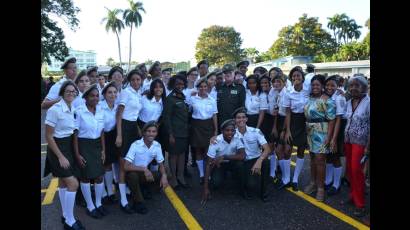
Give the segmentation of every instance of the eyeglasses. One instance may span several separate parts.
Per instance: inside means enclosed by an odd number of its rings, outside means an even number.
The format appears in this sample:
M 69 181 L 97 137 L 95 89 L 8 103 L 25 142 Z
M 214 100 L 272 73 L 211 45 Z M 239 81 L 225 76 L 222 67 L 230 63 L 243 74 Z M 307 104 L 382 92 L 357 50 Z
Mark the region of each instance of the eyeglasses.
M 77 91 L 74 90 L 70 91 L 68 90 L 64 92 L 67 94 L 77 94 Z

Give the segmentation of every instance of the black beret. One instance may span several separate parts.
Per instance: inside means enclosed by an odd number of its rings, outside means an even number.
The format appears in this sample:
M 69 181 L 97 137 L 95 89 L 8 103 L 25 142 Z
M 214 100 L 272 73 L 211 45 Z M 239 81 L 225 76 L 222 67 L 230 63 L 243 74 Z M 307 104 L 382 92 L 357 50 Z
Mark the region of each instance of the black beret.
M 83 93 L 82 98 L 84 98 L 84 99 L 89 95 L 91 91 L 95 89 L 96 90 L 98 91 L 97 85 L 96 83 L 92 85 Z
M 150 67 L 148 71 L 149 74 L 151 74 L 154 68 L 155 67 L 160 65 L 160 62 L 159 61 L 155 61 Z
M 225 120 L 220 126 L 220 129 L 223 130 L 228 126 L 234 126 L 235 128 L 235 121 L 232 119 L 227 119 L 229 120 Z
M 65 69 L 69 66 L 67 65 L 71 63 L 76 63 L 76 58 L 74 57 L 67 59 L 63 64 L 61 67 L 61 69 Z
M 94 66 L 95 67 L 91 67 L 87 69 L 87 74 L 88 76 L 91 72 L 95 71 L 98 72 L 98 67 Z
M 250 61 L 244 60 L 240 62 L 235 66 L 238 68 L 242 65 L 246 65 L 244 66 L 248 67 L 250 63 L 248 62 Z
M 239 113 L 245 113 L 246 115 L 247 111 L 245 107 L 241 107 L 237 109 L 232 113 L 232 117 L 235 118 L 235 116 Z
M 209 66 L 209 62 L 205 59 L 203 60 L 202 60 L 197 64 L 197 68 L 201 67 L 200 66 L 200 65 L 205 64 L 208 66 Z
M 167 71 L 172 72 L 172 68 L 168 67 L 170 68 L 166 68 L 162 70 L 162 73 Z

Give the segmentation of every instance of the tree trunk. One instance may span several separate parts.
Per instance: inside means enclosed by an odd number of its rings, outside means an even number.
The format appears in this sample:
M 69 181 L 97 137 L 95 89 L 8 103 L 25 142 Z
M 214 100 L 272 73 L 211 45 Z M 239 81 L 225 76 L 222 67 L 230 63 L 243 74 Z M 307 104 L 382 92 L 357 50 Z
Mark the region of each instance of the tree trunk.
M 119 36 L 117 31 L 116 33 L 118 45 L 119 56 L 120 64 L 121 69 L 122 67 L 122 63 L 121 54 L 120 41 Z
M 133 24 L 131 23 L 130 35 L 129 46 L 129 58 L 127 71 L 128 73 L 130 69 L 131 55 L 132 48 L 131 47 L 131 42 L 132 32 Z

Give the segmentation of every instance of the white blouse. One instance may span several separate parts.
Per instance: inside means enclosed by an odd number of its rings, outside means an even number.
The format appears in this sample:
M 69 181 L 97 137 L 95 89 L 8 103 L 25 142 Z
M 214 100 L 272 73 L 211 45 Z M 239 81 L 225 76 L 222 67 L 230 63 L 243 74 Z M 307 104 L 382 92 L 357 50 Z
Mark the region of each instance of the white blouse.
M 162 98 L 158 101 L 157 102 L 154 96 L 151 100 L 149 99 L 148 99 L 146 95 L 144 95 L 141 100 L 142 106 L 139 117 L 140 120 L 146 123 L 153 120 L 158 121 L 159 117 L 160 117 L 163 110 L 163 105 Z
M 101 106 L 97 105 L 96 108 L 95 114 L 89 111 L 85 104 L 82 106 L 76 109 L 76 127 L 78 130 L 78 138 L 96 139 L 100 137 L 102 132 L 104 128 L 104 113 L 102 109 L 101 110 Z
M 283 100 L 283 106 L 287 108 L 291 107 L 291 112 L 296 113 L 304 113 L 304 107 L 308 101 L 309 99 L 309 95 L 307 91 L 303 89 L 300 91 L 299 92 L 297 91 L 292 87 L 291 91 L 287 93 Z
M 74 114 L 74 110 L 72 106 L 71 111 L 68 106 L 64 100 L 60 100 L 60 101 L 51 106 L 48 110 L 46 114 L 45 124 L 50 126 L 54 128 L 54 132 L 53 136 L 57 138 L 62 138 L 66 137 L 71 136 L 76 128 Z
M 248 88 L 246 91 L 246 93 L 245 106 L 247 110 L 247 114 L 250 115 L 260 114 L 259 113 L 259 111 L 264 110 L 268 110 L 267 97 L 266 93 L 263 93 L 263 92 L 259 94 L 258 91 L 254 96 Z
M 213 115 L 218 113 L 216 100 L 213 98 L 209 96 L 203 98 L 197 95 L 196 96 L 192 96 L 188 101 L 188 103 L 192 109 L 193 110 L 192 117 L 192 118 L 202 120 L 212 119 Z
M 162 163 L 164 160 L 162 153 L 161 145 L 156 141 L 153 141 L 152 145 L 148 148 L 145 144 L 143 140 L 143 138 L 140 139 L 132 143 L 126 156 L 124 159 L 129 162 L 135 165 L 136 166 L 143 167 L 147 167 L 152 160 L 155 159 L 158 163 Z
M 139 92 L 135 90 L 131 87 L 126 87 L 128 88 L 123 89 L 120 94 L 120 98 L 119 105 L 123 105 L 125 107 L 123 113 L 122 118 L 129 121 L 135 121 L 138 119 L 139 113 L 142 107 L 141 100 L 141 96 Z
M 118 105 L 114 103 L 112 110 L 108 105 L 107 101 L 103 100 L 105 101 L 100 101 L 99 104 L 104 114 L 104 131 L 107 132 L 111 131 L 115 128 L 116 124 L 116 114 L 118 106 Z

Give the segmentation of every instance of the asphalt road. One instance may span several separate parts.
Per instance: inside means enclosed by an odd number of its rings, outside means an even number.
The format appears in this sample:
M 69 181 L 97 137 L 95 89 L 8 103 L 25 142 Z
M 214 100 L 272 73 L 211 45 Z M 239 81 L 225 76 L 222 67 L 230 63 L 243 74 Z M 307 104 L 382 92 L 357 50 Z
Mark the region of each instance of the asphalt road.
M 270 184 L 271 200 L 264 204 L 260 199 L 244 200 L 238 195 L 231 181 L 226 183 L 224 190 L 212 192 L 212 199 L 204 206 L 200 205 L 201 191 L 197 169 L 188 167 L 194 177 L 186 180 L 193 188 L 175 191 L 178 196 L 192 215 L 203 229 L 213 229 L 217 230 L 236 229 L 335 229 L 345 230 L 356 228 L 319 207 L 313 205 L 304 199 L 286 190 L 278 191 Z M 149 212 L 145 215 L 133 214 L 129 215 L 122 212 L 117 204 L 106 206 L 110 214 L 102 219 L 96 220 L 87 216 L 83 207 L 75 206 L 75 214 L 88 229 L 110 229 L 114 230 L 131 229 L 187 229 L 185 224 L 163 191 L 157 188 L 153 195 L 153 199 L 145 202 Z M 41 223 L 43 230 L 63 229 L 60 219 L 61 211 L 57 191 L 51 204 L 41 205 Z M 341 194 L 327 198 L 324 203 L 348 216 L 353 217 L 354 208 L 350 206 L 340 206 L 340 201 L 345 199 L 348 195 L 349 188 L 342 185 Z M 300 185 L 301 189 L 309 183 L 309 158 L 306 154 L 303 170 L 300 177 Z M 41 179 L 41 189 L 48 189 L 52 177 L 50 176 Z M 44 136 L 44 110 L 42 116 L 42 131 L 41 143 L 46 143 Z M 370 190 L 366 196 L 367 209 L 370 210 Z M 42 154 L 41 173 L 43 173 L 45 154 Z M 42 202 L 46 193 L 42 191 L 41 198 Z M 46 146 L 42 146 L 42 151 L 46 151 Z M 295 156 L 291 156 L 294 162 Z

